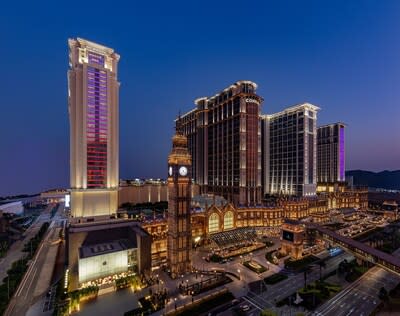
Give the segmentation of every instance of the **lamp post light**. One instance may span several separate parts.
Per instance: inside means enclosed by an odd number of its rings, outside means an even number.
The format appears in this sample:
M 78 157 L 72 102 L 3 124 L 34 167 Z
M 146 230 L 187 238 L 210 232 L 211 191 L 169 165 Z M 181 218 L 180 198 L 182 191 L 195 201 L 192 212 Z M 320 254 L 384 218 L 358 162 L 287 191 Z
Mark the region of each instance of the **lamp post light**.
M 175 310 L 177 309 L 177 298 L 174 298 L 174 302 Z
M 156 275 L 157 289 L 158 293 L 159 291 L 159 278 L 158 280 L 159 275 L 157 273 Z
M 240 275 L 241 272 L 239 268 L 237 271 L 239 275 L 239 280 L 241 280 L 241 273 Z

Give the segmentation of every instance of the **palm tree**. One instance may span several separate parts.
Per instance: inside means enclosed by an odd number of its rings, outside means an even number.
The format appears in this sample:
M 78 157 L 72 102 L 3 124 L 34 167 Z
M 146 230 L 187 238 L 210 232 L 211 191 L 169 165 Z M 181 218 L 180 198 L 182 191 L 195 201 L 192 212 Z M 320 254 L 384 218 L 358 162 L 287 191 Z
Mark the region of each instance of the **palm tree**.
M 381 287 L 381 288 L 378 295 L 380 299 L 385 300 L 388 298 L 388 293 L 386 289 L 384 288 L 386 287 Z
M 319 266 L 319 272 L 320 278 L 319 276 L 320 282 L 322 282 L 322 268 L 326 269 L 324 268 L 326 268 L 326 264 L 325 261 L 320 261 L 317 263 Z
M 306 289 L 307 281 L 307 274 L 311 272 L 311 266 L 307 266 L 304 270 L 304 289 Z

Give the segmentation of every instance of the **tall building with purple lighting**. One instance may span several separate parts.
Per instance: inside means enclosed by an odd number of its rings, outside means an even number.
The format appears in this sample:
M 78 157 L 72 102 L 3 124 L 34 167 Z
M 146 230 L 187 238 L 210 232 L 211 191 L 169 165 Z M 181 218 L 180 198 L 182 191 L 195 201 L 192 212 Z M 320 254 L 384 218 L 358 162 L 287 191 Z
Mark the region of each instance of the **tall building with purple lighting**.
M 113 49 L 82 39 L 68 39 L 69 51 L 68 92 L 68 104 L 70 123 L 70 174 L 71 196 L 71 213 L 74 218 L 109 215 L 116 212 L 118 206 L 119 152 L 119 135 L 118 120 L 119 88 L 120 84 L 117 79 L 118 63 L 120 57 Z
M 317 158 L 318 162 L 317 167 L 317 183 L 328 183 L 345 182 L 345 124 L 340 122 L 336 123 L 325 125 L 318 128 L 317 133 Z

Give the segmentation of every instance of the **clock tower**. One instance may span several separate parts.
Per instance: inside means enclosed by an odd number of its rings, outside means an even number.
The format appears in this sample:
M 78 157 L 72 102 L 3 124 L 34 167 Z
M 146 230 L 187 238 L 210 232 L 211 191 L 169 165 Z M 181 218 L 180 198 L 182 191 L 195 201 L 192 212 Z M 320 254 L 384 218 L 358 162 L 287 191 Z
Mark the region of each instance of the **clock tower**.
M 175 278 L 185 273 L 190 272 L 192 267 L 191 262 L 191 250 L 192 246 L 190 206 L 191 202 L 191 156 L 189 153 L 187 145 L 187 138 L 177 129 L 176 134 L 172 137 L 173 145 L 172 150 L 168 158 L 168 191 L 169 195 L 168 206 L 168 227 L 167 254 L 168 266 L 172 278 Z

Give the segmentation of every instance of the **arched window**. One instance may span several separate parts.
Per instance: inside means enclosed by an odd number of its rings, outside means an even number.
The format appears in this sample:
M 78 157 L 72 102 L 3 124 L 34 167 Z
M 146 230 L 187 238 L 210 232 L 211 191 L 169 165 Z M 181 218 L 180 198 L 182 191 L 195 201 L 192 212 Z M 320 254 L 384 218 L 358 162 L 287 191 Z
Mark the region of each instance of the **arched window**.
M 219 231 L 219 217 L 217 213 L 212 213 L 209 218 L 209 222 L 208 225 L 209 229 L 209 233 L 214 233 Z
M 232 211 L 227 211 L 224 216 L 224 230 L 226 230 L 234 228 L 234 216 Z

